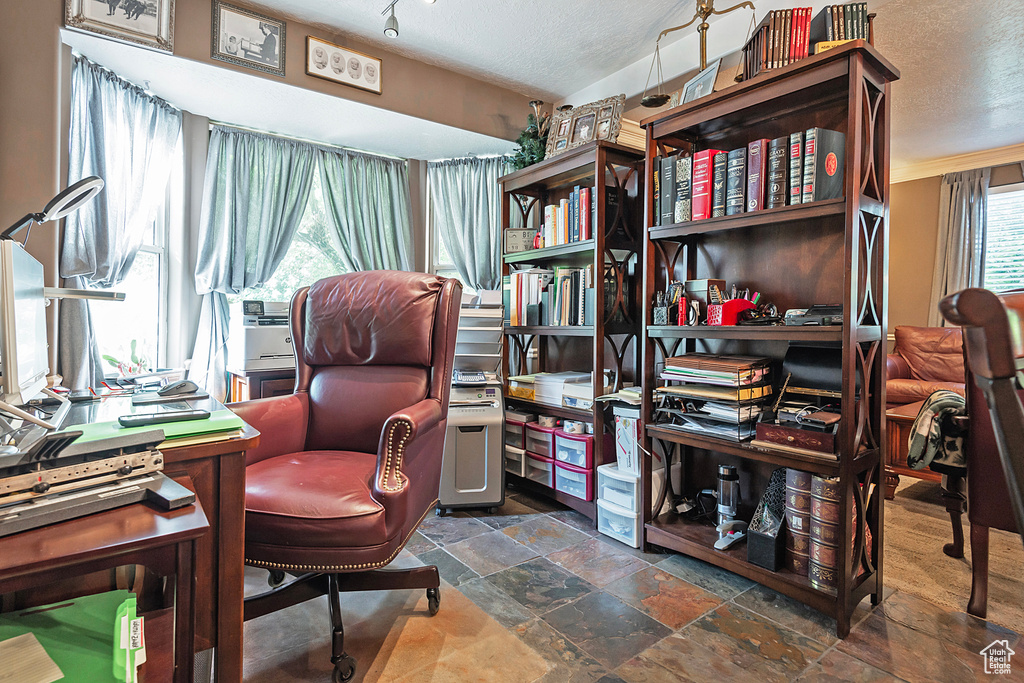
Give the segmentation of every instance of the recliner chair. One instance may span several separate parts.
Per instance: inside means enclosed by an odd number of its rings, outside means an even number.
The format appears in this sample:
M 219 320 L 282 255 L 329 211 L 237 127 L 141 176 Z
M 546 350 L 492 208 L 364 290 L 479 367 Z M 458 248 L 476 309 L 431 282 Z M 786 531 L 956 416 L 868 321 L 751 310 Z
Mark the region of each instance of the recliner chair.
M 366 271 L 327 278 L 297 292 L 291 302 L 290 321 L 296 364 L 296 384 L 294 394 L 233 404 L 228 406 L 262 434 L 259 446 L 246 454 L 245 564 L 271 569 L 271 591 L 245 599 L 246 621 L 327 593 L 333 628 L 332 657 L 335 681 L 348 681 L 355 673 L 355 660 L 345 652 L 339 593 L 344 591 L 426 588 L 431 615 L 440 608 L 439 578 L 436 566 L 391 570 L 380 569 L 392 561 L 437 500 L 462 284 L 430 275 L 392 271 Z M 286 573 L 296 578 L 282 585 Z

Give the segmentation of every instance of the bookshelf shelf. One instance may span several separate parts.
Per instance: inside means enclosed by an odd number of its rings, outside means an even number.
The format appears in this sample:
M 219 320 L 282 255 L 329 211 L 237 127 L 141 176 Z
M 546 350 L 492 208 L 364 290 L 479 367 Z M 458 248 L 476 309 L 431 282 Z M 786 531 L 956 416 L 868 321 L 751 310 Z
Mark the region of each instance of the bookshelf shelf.
M 569 255 L 581 254 L 585 255 L 593 250 L 595 246 L 595 239 L 589 239 L 577 242 L 510 254 L 506 254 L 503 258 L 505 263 L 533 263 L 562 258 Z
M 567 326 L 504 326 L 503 377 L 540 372 L 587 372 L 600 379 L 608 369 L 614 373 L 613 390 L 621 389 L 624 382 L 639 383 L 639 290 L 637 272 L 642 239 L 643 153 L 621 145 L 601 141 L 589 143 L 498 179 L 502 188 L 502 230 L 521 225 L 538 225 L 544 217 L 544 207 L 569 198 L 576 187 L 590 187 L 596 211 L 591 214 L 591 239 L 503 256 L 502 275 L 506 277 L 526 264 L 536 264 L 552 270 L 559 267 L 591 269 L 593 276 L 593 300 L 594 321 L 592 325 Z M 590 411 L 548 405 L 509 396 L 506 389 L 506 405 L 512 409 L 593 423 L 594 427 L 594 466 L 614 459 L 614 453 L 608 453 L 604 434 L 615 427 L 601 404 L 596 402 Z M 568 505 L 594 521 L 596 517 L 596 505 L 511 474 L 509 479 L 518 485 Z M 596 470 L 589 479 L 596 488 Z M 550 293 L 545 297 L 550 303 L 555 297 Z
M 644 243 L 643 407 L 645 447 L 682 460 L 690 477 L 685 494 L 713 486 L 717 464 L 738 464 L 744 494 L 740 516 L 748 520 L 775 467 L 788 467 L 840 479 L 839 530 L 836 591 L 819 590 L 805 577 L 786 571 L 772 572 L 746 562 L 746 547 L 715 551 L 715 528 L 667 514 L 651 520 L 651 458 L 641 460 L 647 542 L 685 553 L 757 581 L 836 618 L 838 636 L 849 634 L 851 614 L 867 594 L 877 604 L 882 594 L 884 540 L 881 451 L 886 442 L 885 381 L 890 92 L 899 72 L 872 47 L 859 39 L 777 69 L 642 121 L 647 136 L 645 225 L 651 226 L 662 207 L 655 205 L 653 188 L 657 157 L 678 152 L 691 155 L 706 149 L 733 150 L 765 137 L 769 140 L 817 127 L 845 134 L 841 198 L 648 228 Z M 841 359 L 841 411 L 835 460 L 684 432 L 653 424 L 653 388 L 660 386 L 659 375 L 666 356 L 706 350 L 718 354 L 767 356 L 777 368 L 791 344 L 828 348 Z M 842 305 L 845 316 L 843 326 L 700 327 L 652 326 L 651 302 L 671 281 L 722 279 L 729 285 L 757 289 L 781 311 L 822 303 Z M 868 544 L 855 519 L 860 514 L 872 535 Z M 784 378 L 775 376 L 776 392 Z
M 764 225 L 778 225 L 782 223 L 818 219 L 833 216 L 842 216 L 846 210 L 846 202 L 842 199 L 834 199 L 805 204 L 766 209 L 760 211 L 654 227 L 649 228 L 650 238 L 654 240 L 667 239 L 677 239 L 693 235 Z

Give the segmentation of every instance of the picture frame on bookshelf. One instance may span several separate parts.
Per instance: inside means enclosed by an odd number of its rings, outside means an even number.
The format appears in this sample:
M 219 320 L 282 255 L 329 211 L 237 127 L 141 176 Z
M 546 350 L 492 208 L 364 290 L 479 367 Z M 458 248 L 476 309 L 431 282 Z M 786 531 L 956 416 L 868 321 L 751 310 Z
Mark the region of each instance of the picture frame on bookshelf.
M 556 112 L 546 148 L 546 158 L 550 158 L 561 152 L 566 151 L 595 140 L 615 142 L 621 129 L 621 120 L 625 102 L 625 94 L 615 96 L 563 111 Z
M 722 60 L 719 58 L 687 82 L 683 88 L 682 98 L 682 103 L 688 103 L 710 94 L 714 91 L 714 87 Z
M 130 0 L 119 2 L 115 0 L 65 0 L 65 27 L 100 35 L 166 52 L 173 52 L 174 0 Z
M 307 36 L 305 73 L 311 76 L 339 83 L 378 94 L 382 93 L 382 65 L 380 59 L 323 40 L 312 36 Z
M 245 8 L 214 0 L 212 8 L 211 58 L 279 76 L 285 76 L 286 25 L 284 21 L 261 14 Z

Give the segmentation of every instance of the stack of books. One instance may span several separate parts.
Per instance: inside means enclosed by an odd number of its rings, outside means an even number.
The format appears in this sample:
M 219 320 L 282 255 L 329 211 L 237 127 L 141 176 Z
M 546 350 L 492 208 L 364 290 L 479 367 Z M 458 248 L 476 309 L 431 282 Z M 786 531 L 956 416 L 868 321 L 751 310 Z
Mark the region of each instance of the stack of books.
M 540 268 L 532 268 L 527 270 L 517 271 L 503 278 L 503 301 L 507 315 L 509 324 L 514 326 L 540 325 L 540 305 L 543 293 L 552 280 L 554 275 L 553 270 Z
M 659 417 L 669 418 L 658 425 L 698 434 L 737 441 L 753 438 L 756 423 L 764 405 L 772 395 L 769 361 L 764 358 L 693 353 L 666 359 L 666 364 L 660 378 L 672 383 L 655 389 L 655 397 L 662 406 L 658 409 Z M 680 406 L 668 408 L 665 404 Z
M 544 223 L 540 232 L 542 247 L 551 247 L 588 240 L 594 238 L 594 228 L 597 224 L 597 203 L 594 199 L 597 192 L 596 186 L 577 186 L 570 191 L 568 196 L 559 200 L 557 204 L 549 204 L 544 207 Z M 614 187 L 605 187 L 606 224 L 611 225 L 617 213 L 620 199 L 619 189 Z
M 654 157 L 656 171 L 654 185 L 655 227 L 843 197 L 845 159 L 845 135 L 841 132 L 816 127 L 774 139 L 758 139 L 732 151 L 712 149 L 698 151 L 691 156 L 681 153 Z

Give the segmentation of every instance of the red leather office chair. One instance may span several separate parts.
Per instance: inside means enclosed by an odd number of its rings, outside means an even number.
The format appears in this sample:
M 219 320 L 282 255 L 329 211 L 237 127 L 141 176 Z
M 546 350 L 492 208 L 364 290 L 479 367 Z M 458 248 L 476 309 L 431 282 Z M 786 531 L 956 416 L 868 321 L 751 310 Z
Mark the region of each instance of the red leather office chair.
M 431 615 L 440 608 L 439 578 L 436 566 L 399 570 L 380 569 L 392 561 L 437 500 L 461 291 L 460 282 L 423 274 L 388 271 L 369 271 L 329 277 L 296 292 L 291 302 L 290 321 L 297 372 L 294 394 L 233 404 L 229 407 L 262 433 L 260 446 L 246 455 L 245 564 L 271 569 L 271 586 L 290 574 L 296 578 L 263 594 L 245 599 L 246 621 L 327 593 L 333 628 L 332 657 L 335 681 L 349 680 L 355 673 L 355 660 L 345 653 L 339 591 L 426 588 Z
M 1024 325 L 1024 291 L 1009 292 L 999 295 L 983 289 L 971 288 L 947 297 L 940 302 L 940 310 L 947 321 L 963 326 L 966 359 L 968 363 L 967 390 L 968 433 L 965 439 L 965 453 L 967 464 L 968 512 L 972 555 L 972 591 L 967 612 L 984 618 L 987 608 L 989 527 L 1019 533 L 1024 529 L 1024 500 L 1021 487 L 1024 483 L 1024 393 L 1016 384 L 1017 365 L 1024 359 Z

